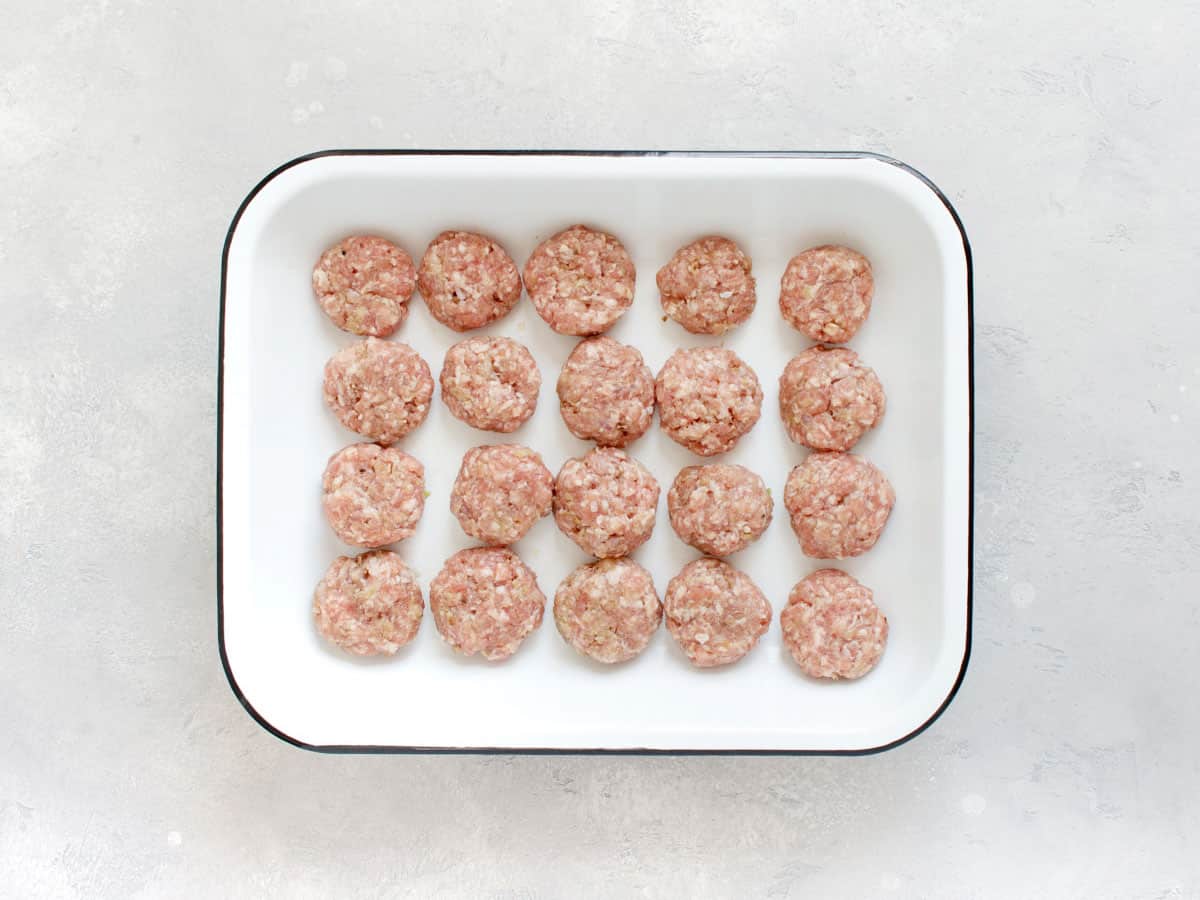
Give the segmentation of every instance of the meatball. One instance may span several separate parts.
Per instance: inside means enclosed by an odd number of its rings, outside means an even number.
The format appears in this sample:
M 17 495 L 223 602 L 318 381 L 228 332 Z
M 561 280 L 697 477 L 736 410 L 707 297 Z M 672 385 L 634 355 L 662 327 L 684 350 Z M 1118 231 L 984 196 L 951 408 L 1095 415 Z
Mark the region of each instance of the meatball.
M 720 236 L 708 236 L 695 241 L 680 249 L 658 273 L 656 279 L 664 312 L 689 332 L 701 334 L 723 334 L 748 318 L 756 305 L 755 279 L 751 273 L 751 261 L 733 241 Z
M 593 440 L 601 446 L 626 447 L 645 433 L 652 423 L 654 404 L 654 376 L 636 348 L 622 344 L 606 335 L 582 340 L 567 358 L 557 383 L 562 418 L 572 434 L 583 440 Z
M 676 350 L 663 366 L 656 383 L 656 398 L 659 406 L 661 427 L 675 441 L 698 455 L 709 456 L 727 452 L 755 425 L 761 414 L 762 390 L 754 371 L 731 350 L 715 347 Z
M 455 417 L 475 428 L 502 433 L 512 433 L 534 413 L 541 384 L 540 372 L 530 351 L 520 343 L 505 337 L 472 337 L 454 344 L 447 352 L 440 377 L 442 399 Z
M 537 247 L 525 265 L 524 274 L 525 287 L 537 312 L 555 332 L 583 336 L 598 334 L 608 330 L 633 302 L 635 270 L 632 260 L 620 241 L 612 235 L 580 225 L 575 225 L 549 238 Z
M 881 383 L 873 370 L 861 363 L 857 354 L 849 348 L 829 348 L 816 346 L 803 351 L 789 362 L 780 378 L 779 402 L 781 418 L 792 441 L 817 450 L 850 450 L 865 433 L 877 425 L 885 412 L 885 397 Z
M 859 556 L 875 545 L 888 519 L 895 502 L 895 491 L 882 472 L 865 458 L 844 452 L 814 452 L 792 470 L 786 483 L 784 501 L 803 552 L 810 557 L 822 559 L 840 559 Z
M 460 551 L 449 558 L 430 586 L 430 608 L 439 634 L 454 650 L 468 656 L 478 653 L 488 660 L 499 661 L 512 656 L 527 636 L 541 625 L 546 598 L 538 587 L 535 574 L 511 550 L 500 548 L 471 548 Z
M 412 258 L 402 249 L 382 238 L 373 236 L 352 236 L 324 252 L 316 264 L 312 276 L 313 290 L 322 309 L 339 329 L 362 336 L 388 337 L 404 323 L 416 280 Z
M 353 557 L 339 557 L 329 567 L 314 593 L 313 611 L 316 628 L 323 637 L 343 649 L 358 655 L 394 654 L 416 636 L 423 615 L 424 603 L 421 591 L 413 572 L 396 553 L 383 550 L 372 550 Z
M 866 319 L 870 311 L 874 285 L 870 263 L 865 256 L 847 247 L 827 245 L 805 250 L 790 261 L 781 280 L 780 307 L 783 317 L 793 327 L 816 342 L 843 343 L 851 339 Z
M 374 441 L 385 444 L 394 443 L 420 425 L 427 416 L 433 391 L 433 382 L 429 367 L 414 349 L 403 343 L 368 338 L 336 352 L 326 364 L 324 376 L 324 394 L 326 402 L 344 426 Z
M 347 447 L 330 457 L 323 476 L 323 507 L 326 518 L 340 540 L 348 544 L 369 547 L 378 547 L 404 540 L 413 534 L 424 509 L 425 491 L 423 466 L 416 458 L 396 448 L 369 443 L 358 443 Z
M 721 666 L 735 662 L 749 652 L 768 628 L 773 613 L 769 602 L 748 576 L 723 561 L 710 558 L 703 558 L 691 562 L 669 582 L 663 602 L 667 628 L 693 664 L 699 667 Z
M 554 478 L 536 452 L 516 444 L 474 447 L 465 454 L 451 493 L 450 508 L 465 533 L 484 544 L 497 546 L 511 544 L 522 538 L 537 521 L 551 511 Z
M 856 679 L 871 671 L 883 654 L 888 634 L 888 621 L 873 601 L 872 591 L 843 571 L 827 568 L 812 573 L 796 584 L 780 617 L 784 644 L 796 662 L 806 674 L 816 678 L 837 679 Z
M 660 491 L 659 485 L 648 470 L 622 450 L 611 448 L 596 448 L 581 458 L 569 459 L 561 469 L 555 483 L 553 507 L 556 522 L 561 531 L 586 552 L 598 558 L 609 558 L 627 555 L 646 541 L 652 533 Z
M 438 321 L 456 331 L 466 331 L 484 326 L 507 315 L 520 299 L 521 279 L 516 265 L 501 245 L 489 237 L 472 232 L 450 230 L 442 232 L 431 242 L 422 258 L 417 278 L 417 286 L 430 312 Z
M 672 527 L 684 542 L 711 556 L 724 556 L 740 551 L 760 537 L 771 521 L 773 501 L 762 479 L 756 474 L 741 465 L 716 464 L 684 467 L 676 477 L 668 494 L 668 508 Z
M 658 628 L 662 615 L 662 607 L 649 572 L 629 558 L 602 560 L 580 566 L 564 579 L 555 595 L 553 607 L 554 618 L 561 636 L 579 652 L 599 662 L 609 664 L 627 661 L 643 651 Z

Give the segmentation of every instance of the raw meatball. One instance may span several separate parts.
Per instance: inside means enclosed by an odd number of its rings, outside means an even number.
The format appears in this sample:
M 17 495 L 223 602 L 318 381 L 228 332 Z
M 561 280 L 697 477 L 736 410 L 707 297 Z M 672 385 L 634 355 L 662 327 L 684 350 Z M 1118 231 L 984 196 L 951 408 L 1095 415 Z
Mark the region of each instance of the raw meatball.
M 751 261 L 733 241 L 723 237 L 709 236 L 700 239 L 680 249 L 656 275 L 663 311 L 690 332 L 702 334 L 722 334 L 749 318 L 756 304 L 755 280 L 751 272 Z
M 768 629 L 772 614 L 770 603 L 748 576 L 724 562 L 713 558 L 703 558 L 691 562 L 669 582 L 663 602 L 667 628 L 694 665 L 701 667 L 721 666 L 735 662 L 749 652 Z
M 582 340 L 567 358 L 557 383 L 561 414 L 571 434 L 584 440 L 593 440 L 602 446 L 626 447 L 644 434 L 652 422 L 654 405 L 654 376 L 637 349 L 620 343 L 605 335 Z
M 451 493 L 450 509 L 467 535 L 485 544 L 497 546 L 511 544 L 522 538 L 537 521 L 551 511 L 554 477 L 535 451 L 516 445 L 474 447 L 465 454 Z
M 850 450 L 864 433 L 877 425 L 885 411 L 885 397 L 881 383 L 873 370 L 861 363 L 857 353 L 848 348 L 829 348 L 816 346 L 803 351 L 789 362 L 780 378 L 779 404 L 781 416 L 788 433 L 793 441 L 817 450 Z
M 383 550 L 372 550 L 353 557 L 339 557 L 331 564 L 314 593 L 313 614 L 318 632 L 333 644 L 358 655 L 394 654 L 416 636 L 423 615 L 424 603 L 421 591 L 413 572 L 396 553 Z
M 856 679 L 867 673 L 876 665 L 885 648 L 888 632 L 888 621 L 874 603 L 871 590 L 843 571 L 830 568 L 815 571 L 796 584 L 780 617 L 784 644 L 803 671 L 812 677 L 834 679 Z
M 416 284 L 431 313 L 438 321 L 456 331 L 466 331 L 484 326 L 505 316 L 518 302 L 521 292 L 521 279 L 515 263 L 499 243 L 484 235 L 462 231 L 445 231 L 438 235 L 427 248 L 421 262 Z
M 529 350 L 518 342 L 505 337 L 472 337 L 454 344 L 447 352 L 440 376 L 441 396 L 453 415 L 467 424 L 479 429 L 503 433 L 513 432 L 535 412 L 542 377 Z
M 611 448 L 596 448 L 581 458 L 569 459 L 561 469 L 555 483 L 553 507 L 557 526 L 584 551 L 598 558 L 611 558 L 627 555 L 646 541 L 653 530 L 660 488 L 648 470 L 622 450 Z
M 661 621 L 662 607 L 649 572 L 631 560 L 623 558 L 602 560 L 577 567 L 560 585 L 555 595 L 553 609 L 556 624 L 562 637 L 580 653 L 602 663 L 619 663 L 633 658 L 645 649 Z
M 313 290 L 324 312 L 339 329 L 363 336 L 388 337 L 404 323 L 416 280 L 413 260 L 406 252 L 383 238 L 371 236 L 352 236 L 324 252 L 313 270 L 312 280 Z
M 698 455 L 709 456 L 730 451 L 743 434 L 751 430 L 761 415 L 762 390 L 754 371 L 731 350 L 715 347 L 676 350 L 663 366 L 656 383 L 656 397 L 660 412 L 660 425 L 672 439 Z
M 342 349 L 333 355 L 325 366 L 324 393 L 326 402 L 344 426 L 374 441 L 389 444 L 399 440 L 422 423 L 427 415 L 433 391 L 433 382 L 429 367 L 414 349 L 404 343 L 382 341 L 372 337 Z
M 457 651 L 468 656 L 479 653 L 487 660 L 502 660 L 511 656 L 527 636 L 541 625 L 546 598 L 538 587 L 535 574 L 511 550 L 500 548 L 470 548 L 458 552 L 449 559 L 430 585 L 430 606 L 436 626 L 444 641 Z
M 633 302 L 635 270 L 632 260 L 620 241 L 612 235 L 580 225 L 575 225 L 549 238 L 537 247 L 525 265 L 524 283 L 537 312 L 558 333 L 584 336 L 598 334 L 608 330 Z
M 830 343 L 842 343 L 850 340 L 862 325 L 870 311 L 874 284 L 870 263 L 863 255 L 846 247 L 827 245 L 805 250 L 790 261 L 781 280 L 780 308 L 784 318 L 795 328 L 813 340 Z
M 766 529 L 772 518 L 773 501 L 762 479 L 756 474 L 741 465 L 716 464 L 684 467 L 676 477 L 668 494 L 668 509 L 673 528 L 684 542 L 709 555 L 724 556 L 741 550 L 757 539 Z
M 844 452 L 814 452 L 790 472 L 785 489 L 784 503 L 803 551 L 807 556 L 823 559 L 840 559 L 859 556 L 874 546 L 886 523 L 895 502 L 895 491 L 882 472 L 865 458 Z
M 359 443 L 348 446 L 332 456 L 323 475 L 323 506 L 326 517 L 339 539 L 348 544 L 377 548 L 412 536 L 423 511 L 425 495 L 424 468 L 416 458 L 394 447 L 384 447 L 371 443 Z

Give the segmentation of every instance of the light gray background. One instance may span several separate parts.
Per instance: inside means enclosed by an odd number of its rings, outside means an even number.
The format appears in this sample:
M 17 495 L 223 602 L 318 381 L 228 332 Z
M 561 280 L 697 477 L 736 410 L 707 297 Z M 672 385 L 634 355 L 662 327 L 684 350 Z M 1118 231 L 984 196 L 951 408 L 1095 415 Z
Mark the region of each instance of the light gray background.
M 854 2 L 328 3 L 4 3 L 0 34 L 0 682 L 0 885 L 11 896 L 582 897 L 1200 897 L 1198 663 L 1200 364 L 1198 117 L 1195 5 L 1179 2 Z M 275 164 L 313 149 L 344 146 L 417 147 L 864 148 L 903 158 L 936 179 L 960 209 L 976 259 L 976 633 L 971 670 L 955 704 L 929 732 L 902 748 L 870 759 L 322 757 L 291 748 L 260 730 L 234 700 L 219 666 L 215 641 L 214 432 L 219 250 L 231 215 L 247 190 Z

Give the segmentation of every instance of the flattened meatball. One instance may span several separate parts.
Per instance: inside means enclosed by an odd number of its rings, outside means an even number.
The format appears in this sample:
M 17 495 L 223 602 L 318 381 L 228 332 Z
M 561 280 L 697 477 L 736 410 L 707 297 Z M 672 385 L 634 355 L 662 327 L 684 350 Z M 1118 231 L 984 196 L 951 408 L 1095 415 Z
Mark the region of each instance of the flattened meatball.
M 336 352 L 326 364 L 324 378 L 324 396 L 327 404 L 345 427 L 379 443 L 390 444 L 402 438 L 421 424 L 427 416 L 433 391 L 433 382 L 429 367 L 414 349 L 403 343 L 368 338 Z
M 502 433 L 512 433 L 535 412 L 542 377 L 530 351 L 518 342 L 505 337 L 472 337 L 456 343 L 447 352 L 440 377 L 442 399 L 455 417 L 475 428 Z
M 629 558 L 601 560 L 578 567 L 563 581 L 555 595 L 553 611 L 557 627 L 563 638 L 582 654 L 600 662 L 609 664 L 627 661 L 643 651 L 658 628 L 662 615 L 662 608 L 649 572 Z
M 861 363 L 857 354 L 849 348 L 828 348 L 817 346 L 803 351 L 789 362 L 780 378 L 779 404 L 781 416 L 788 433 L 793 441 L 817 450 L 850 450 L 866 432 L 877 425 L 884 414 L 885 402 L 883 387 L 873 370 Z
M 841 559 L 859 556 L 875 546 L 895 503 L 895 492 L 882 472 L 864 457 L 842 452 L 814 452 L 792 470 L 786 483 L 784 502 L 803 551 L 808 556 L 821 559 Z
M 731 350 L 717 347 L 676 350 L 663 366 L 656 383 L 656 397 L 659 407 L 661 428 L 675 441 L 698 455 L 709 456 L 727 452 L 756 424 L 761 414 L 762 390 L 754 371 Z
M 690 562 L 668 585 L 663 602 L 667 628 L 693 664 L 700 668 L 732 664 L 749 652 L 768 629 L 772 613 L 769 602 L 748 576 L 724 562 L 709 557 Z
M 360 655 L 393 654 L 415 637 L 423 615 L 424 603 L 420 588 L 412 571 L 397 554 L 383 550 L 372 550 L 354 557 L 340 557 L 332 563 L 314 592 L 313 614 L 317 630 L 326 639 L 349 652 Z
M 498 445 L 472 448 L 465 456 L 451 493 L 450 509 L 467 535 L 487 545 L 507 545 L 520 540 L 537 521 L 550 512 L 553 493 L 553 476 L 536 452 L 518 445 Z
M 499 661 L 512 656 L 526 638 L 541 624 L 544 612 L 545 598 L 538 586 L 535 575 L 511 550 L 499 548 L 470 548 L 458 552 L 449 559 L 430 585 L 430 606 L 438 632 L 448 645 L 463 655 L 481 654 L 486 660 Z
M 722 334 L 735 327 L 749 317 L 756 304 L 755 280 L 751 272 L 751 260 L 732 240 L 718 236 L 708 236 L 693 242 L 680 249 L 658 273 L 656 279 L 664 312 L 690 332 L 701 334 Z
M 394 447 L 384 447 L 371 443 L 359 443 L 348 446 L 332 456 L 323 475 L 323 508 L 327 519 L 340 540 L 348 544 L 369 547 L 378 547 L 404 540 L 413 534 L 424 509 L 425 491 L 423 466 L 416 458 Z
M 676 477 L 668 494 L 668 508 L 673 528 L 684 542 L 711 556 L 724 556 L 740 551 L 760 537 L 771 521 L 773 501 L 765 485 L 759 476 L 743 466 L 727 464 L 684 467 Z
M 405 251 L 383 238 L 372 236 L 352 236 L 324 252 L 315 266 L 312 276 L 313 290 L 324 312 L 339 329 L 362 336 L 387 337 L 396 331 L 406 319 L 409 301 L 415 287 L 416 275 L 412 259 Z
M 780 617 L 784 644 L 803 671 L 812 677 L 831 679 L 855 679 L 863 676 L 875 666 L 884 652 L 888 634 L 888 621 L 874 602 L 871 590 L 843 571 L 827 568 L 812 573 L 796 584 Z
M 433 317 L 453 330 L 462 332 L 481 327 L 497 320 L 508 314 L 520 299 L 521 279 L 516 265 L 501 245 L 490 237 L 472 232 L 450 230 L 440 233 L 429 245 L 422 259 L 417 278 L 417 285 Z
M 524 268 L 524 283 L 537 312 L 555 332 L 583 336 L 599 334 L 609 329 L 633 302 L 635 270 L 632 260 L 620 241 L 612 235 L 581 225 L 575 225 L 547 239 L 534 250 Z
M 868 259 L 856 251 L 842 246 L 824 245 L 804 251 L 790 261 L 781 280 L 780 305 L 781 313 L 787 322 L 814 341 L 829 343 L 843 343 L 850 340 L 865 321 L 870 311 L 874 287 L 873 273 Z
M 601 446 L 626 447 L 644 434 L 652 422 L 654 405 L 654 377 L 639 351 L 604 335 L 581 341 L 567 358 L 557 384 L 561 415 L 571 434 L 584 440 L 593 440 Z
M 648 539 L 653 530 L 660 488 L 649 471 L 625 452 L 614 448 L 596 448 L 583 457 L 568 460 L 561 469 L 555 484 L 553 508 L 556 522 L 561 531 L 586 552 L 598 558 L 613 558 L 629 554 Z

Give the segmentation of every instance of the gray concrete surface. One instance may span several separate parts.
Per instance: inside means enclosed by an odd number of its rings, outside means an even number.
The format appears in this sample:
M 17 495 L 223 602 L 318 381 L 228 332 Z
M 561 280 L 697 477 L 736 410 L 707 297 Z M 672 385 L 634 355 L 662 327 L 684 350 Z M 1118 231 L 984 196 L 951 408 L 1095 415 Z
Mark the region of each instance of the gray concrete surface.
M 1200 13 L 1190 2 L 843 2 L 347 3 L 3 2 L 0 59 L 0 893 L 15 897 L 931 897 L 1200 897 L 1199 602 L 1200 196 L 1194 169 L 1200 145 L 1195 49 Z M 214 434 L 219 249 L 231 214 L 248 188 L 277 163 L 309 150 L 337 146 L 434 147 L 867 148 L 908 160 L 945 187 L 966 221 L 977 260 L 977 599 L 973 666 L 956 703 L 926 735 L 891 753 L 863 759 L 323 757 L 287 747 L 258 728 L 227 689 L 215 641 Z

